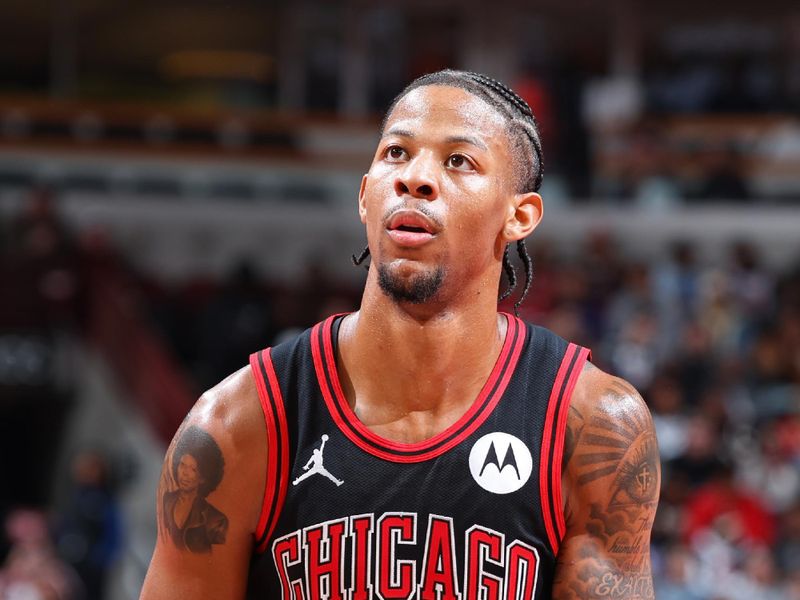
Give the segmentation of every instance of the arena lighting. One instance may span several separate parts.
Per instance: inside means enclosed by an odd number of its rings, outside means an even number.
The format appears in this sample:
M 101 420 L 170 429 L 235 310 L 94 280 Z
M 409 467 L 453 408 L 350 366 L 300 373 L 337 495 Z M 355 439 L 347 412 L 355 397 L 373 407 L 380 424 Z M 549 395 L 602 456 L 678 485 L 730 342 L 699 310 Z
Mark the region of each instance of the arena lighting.
M 261 53 L 242 51 L 196 50 L 184 50 L 167 54 L 159 62 L 159 70 L 166 78 L 175 80 L 182 79 L 217 79 L 250 80 L 261 82 L 268 81 L 272 78 L 274 70 L 274 57 Z

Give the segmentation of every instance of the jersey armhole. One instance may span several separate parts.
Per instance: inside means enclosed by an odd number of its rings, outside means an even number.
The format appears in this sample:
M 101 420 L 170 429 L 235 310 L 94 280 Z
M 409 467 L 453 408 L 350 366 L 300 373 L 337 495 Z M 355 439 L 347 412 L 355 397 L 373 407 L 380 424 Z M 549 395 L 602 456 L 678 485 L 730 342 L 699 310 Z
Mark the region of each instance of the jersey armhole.
M 271 348 L 250 355 L 250 365 L 255 380 L 259 398 L 266 424 L 267 466 L 266 482 L 261 511 L 254 535 L 256 552 L 261 553 L 265 551 L 281 512 L 287 491 L 289 471 L 288 429 L 285 410 L 281 391 L 271 356 Z
M 567 420 L 572 393 L 586 361 L 590 356 L 590 350 L 570 343 L 567 348 L 556 376 L 548 403 L 543 434 L 540 461 L 540 491 L 543 515 L 548 540 L 553 553 L 557 556 L 560 543 L 564 537 L 566 529 L 563 507 L 562 484 L 562 466 Z

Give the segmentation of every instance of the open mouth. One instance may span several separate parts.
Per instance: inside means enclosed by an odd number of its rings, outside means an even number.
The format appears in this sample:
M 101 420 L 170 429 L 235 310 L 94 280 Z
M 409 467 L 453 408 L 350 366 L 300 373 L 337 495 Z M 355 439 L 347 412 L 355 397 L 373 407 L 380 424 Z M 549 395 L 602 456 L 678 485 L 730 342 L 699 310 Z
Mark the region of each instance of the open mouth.
M 407 225 L 400 225 L 392 229 L 399 231 L 403 231 L 417 233 L 432 233 L 423 227 Z
M 387 222 L 387 232 L 390 238 L 401 247 L 414 248 L 422 246 L 428 243 L 437 236 L 438 230 L 435 223 L 430 221 L 428 217 L 415 211 L 399 211 Z
M 422 234 L 435 235 L 438 230 L 436 223 L 432 221 L 429 217 L 417 211 L 407 210 L 400 210 L 395 213 L 387 223 L 387 229 L 392 231 L 415 234 Z

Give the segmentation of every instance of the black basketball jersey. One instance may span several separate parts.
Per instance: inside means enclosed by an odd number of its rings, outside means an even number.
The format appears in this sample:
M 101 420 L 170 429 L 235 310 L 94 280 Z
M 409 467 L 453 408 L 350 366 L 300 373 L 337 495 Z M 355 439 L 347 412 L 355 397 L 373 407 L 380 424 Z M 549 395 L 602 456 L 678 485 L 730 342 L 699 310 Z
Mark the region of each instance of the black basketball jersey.
M 293 599 L 394 599 L 529 600 L 550 598 L 556 555 L 565 530 L 561 493 L 561 464 L 570 395 L 589 352 L 545 330 L 509 315 L 506 338 L 491 374 L 467 413 L 439 435 L 417 444 L 396 443 L 376 435 L 359 422 L 343 395 L 335 359 L 339 317 L 331 317 L 291 341 L 251 355 L 251 364 L 267 424 L 268 480 L 249 577 L 248 597 L 254 600 Z

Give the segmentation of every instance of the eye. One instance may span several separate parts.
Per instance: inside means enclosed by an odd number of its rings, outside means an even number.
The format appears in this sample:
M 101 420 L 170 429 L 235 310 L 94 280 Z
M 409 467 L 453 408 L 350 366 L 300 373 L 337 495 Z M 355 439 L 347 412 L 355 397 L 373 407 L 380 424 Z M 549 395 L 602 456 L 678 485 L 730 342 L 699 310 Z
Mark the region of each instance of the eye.
M 391 145 L 385 149 L 384 153 L 384 157 L 390 161 L 401 161 L 406 159 L 408 155 L 406 151 L 402 147 L 395 145 Z
M 465 156 L 461 154 L 452 154 L 446 161 L 446 166 L 457 170 L 464 171 L 469 171 L 474 170 L 474 166 L 470 160 Z

